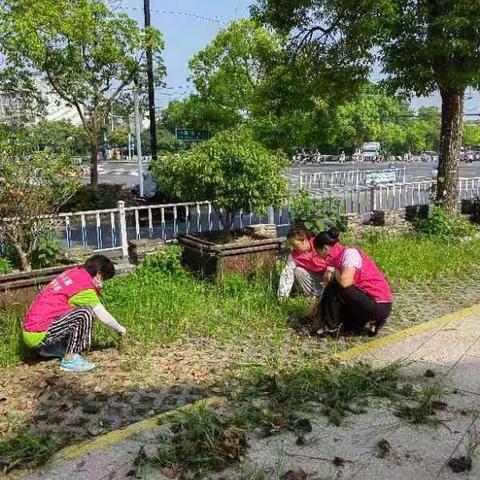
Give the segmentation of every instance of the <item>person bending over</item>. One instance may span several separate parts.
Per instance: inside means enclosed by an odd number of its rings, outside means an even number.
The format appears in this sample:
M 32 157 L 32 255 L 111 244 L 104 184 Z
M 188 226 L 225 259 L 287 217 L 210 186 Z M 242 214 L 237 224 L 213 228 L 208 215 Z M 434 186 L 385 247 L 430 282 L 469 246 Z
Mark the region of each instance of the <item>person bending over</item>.
M 78 373 L 93 370 L 95 365 L 87 361 L 81 354 L 90 349 L 94 317 L 98 318 L 102 323 L 116 331 L 121 335 L 125 335 L 126 331 L 105 308 L 101 303 L 99 298 L 103 282 L 115 276 L 115 269 L 113 263 L 106 256 L 96 255 L 86 261 L 83 267 L 69 269 L 58 276 L 38 294 L 23 320 L 23 338 L 26 345 L 30 348 L 37 350 L 40 355 L 61 358 L 60 368 L 65 371 Z
M 305 230 L 292 230 L 287 237 L 291 249 L 291 253 L 288 258 L 287 263 L 281 275 L 278 290 L 278 297 L 282 299 L 288 298 L 291 292 L 293 286 L 296 281 L 301 289 L 306 295 L 318 298 L 321 297 L 324 287 L 322 283 L 324 274 L 326 267 L 326 262 L 317 253 L 313 245 L 314 238 Z
M 329 282 L 324 291 L 318 311 L 319 319 L 323 325 L 323 329 L 317 333 L 330 333 L 338 330 L 342 327 L 344 331 L 360 332 L 365 326 L 370 327 L 369 333 L 375 336 L 384 325 L 391 312 L 393 298 L 390 287 L 384 276 L 368 255 L 359 248 L 346 247 L 339 242 L 339 232 L 335 228 L 318 234 L 315 238 L 313 244 L 316 251 L 320 257 L 326 261 L 327 265 L 324 281 Z

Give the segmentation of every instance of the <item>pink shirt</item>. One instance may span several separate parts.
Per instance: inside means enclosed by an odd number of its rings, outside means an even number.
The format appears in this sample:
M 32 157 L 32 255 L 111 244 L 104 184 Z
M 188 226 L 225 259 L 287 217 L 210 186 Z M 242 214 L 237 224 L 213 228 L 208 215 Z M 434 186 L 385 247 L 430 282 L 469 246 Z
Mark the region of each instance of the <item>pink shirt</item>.
M 92 289 L 98 291 L 93 282 L 93 278 L 83 267 L 70 269 L 64 272 L 58 276 L 38 294 L 25 317 L 22 329 L 26 332 L 44 332 L 48 330 L 53 321 L 71 311 L 75 307 L 68 302 L 72 297 L 85 290 Z
M 368 255 L 360 249 L 356 248 L 361 257 L 361 268 L 356 269 L 353 285 L 363 291 L 374 299 L 378 303 L 391 303 L 394 299 L 389 285 L 382 273 Z M 329 266 L 334 266 L 338 271 L 343 271 L 344 257 L 346 252 L 349 248 L 337 243 L 331 250 L 327 262 Z

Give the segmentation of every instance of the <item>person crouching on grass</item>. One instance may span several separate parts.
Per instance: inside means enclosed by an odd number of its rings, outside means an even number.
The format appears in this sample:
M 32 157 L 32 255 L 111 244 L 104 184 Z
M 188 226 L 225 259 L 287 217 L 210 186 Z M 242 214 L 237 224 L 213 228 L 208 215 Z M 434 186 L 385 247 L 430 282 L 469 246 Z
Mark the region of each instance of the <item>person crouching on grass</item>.
M 313 245 L 314 237 L 309 234 L 306 230 L 300 229 L 289 231 L 287 239 L 291 249 L 291 253 L 288 258 L 287 263 L 281 274 L 277 295 L 281 299 L 285 299 L 289 297 L 293 286 L 296 281 L 303 292 L 307 295 L 317 299 L 321 297 L 324 287 L 322 283 L 324 274 L 326 267 L 326 262 L 317 253 Z
M 25 316 L 23 324 L 23 338 L 26 345 L 30 348 L 37 350 L 40 355 L 48 357 L 62 357 L 60 368 L 65 371 L 77 373 L 86 372 L 95 369 L 95 365 L 87 361 L 81 354 L 90 350 L 94 316 L 121 335 L 125 335 L 126 331 L 105 308 L 101 303 L 99 298 L 103 282 L 115 276 L 115 269 L 113 263 L 106 256 L 96 255 L 86 261 L 83 267 L 73 268 L 66 271 L 58 276 L 38 294 Z
M 314 247 L 319 256 L 326 261 L 327 265 L 324 281 L 329 282 L 324 291 L 318 311 L 317 317 L 323 328 L 315 333 L 320 334 L 326 334 L 336 332 L 341 328 L 345 331 L 361 332 L 364 327 L 370 325 L 369 334 L 376 335 L 384 325 L 391 312 L 393 297 L 390 287 L 384 276 L 368 255 L 359 248 L 346 247 L 339 242 L 339 231 L 333 228 L 317 235 L 313 242 Z

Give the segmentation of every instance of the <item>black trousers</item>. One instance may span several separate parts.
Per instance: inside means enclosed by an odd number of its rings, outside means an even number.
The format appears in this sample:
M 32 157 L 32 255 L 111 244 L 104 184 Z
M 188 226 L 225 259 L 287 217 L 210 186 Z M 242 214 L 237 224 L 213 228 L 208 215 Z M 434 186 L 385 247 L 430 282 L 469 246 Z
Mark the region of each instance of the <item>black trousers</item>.
M 369 322 L 375 322 L 377 330 L 382 327 L 391 312 L 392 303 L 378 303 L 371 297 L 361 290 L 354 286 L 343 289 L 337 282 L 332 282 L 325 288 L 318 313 L 325 327 L 332 330 L 342 327 L 346 331 L 350 331 L 359 332 Z

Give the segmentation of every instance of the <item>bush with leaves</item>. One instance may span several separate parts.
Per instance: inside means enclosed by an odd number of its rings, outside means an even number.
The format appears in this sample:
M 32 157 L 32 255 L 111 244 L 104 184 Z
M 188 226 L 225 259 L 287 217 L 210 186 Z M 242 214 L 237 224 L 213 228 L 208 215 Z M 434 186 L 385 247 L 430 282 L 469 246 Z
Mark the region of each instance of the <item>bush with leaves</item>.
M 0 256 L 0 275 L 4 275 L 10 272 L 11 271 L 12 267 L 10 260 L 2 256 Z
M 141 269 L 149 271 L 158 272 L 169 275 L 182 275 L 187 273 L 183 268 L 181 262 L 182 256 L 182 247 L 175 245 L 171 245 L 162 252 L 146 257 L 144 264 Z
M 134 201 L 134 196 L 130 189 L 118 184 L 112 184 L 102 183 L 94 186 L 90 185 L 82 185 L 80 189 L 62 206 L 61 210 L 65 212 L 108 209 L 113 208 L 117 208 L 117 202 L 121 200 L 125 202 L 127 206 L 132 206 Z
M 279 206 L 287 196 L 287 183 L 282 174 L 288 163 L 283 154 L 271 152 L 252 138 L 251 132 L 244 128 L 238 128 L 220 133 L 207 142 L 198 145 L 191 150 L 169 156 L 152 166 L 152 171 L 165 191 L 186 201 L 211 201 L 224 229 L 225 235 L 228 239 L 235 215 L 241 210 L 252 213 L 263 213 L 268 205 Z
M 329 228 L 335 227 L 343 231 L 345 226 L 342 215 L 343 211 L 339 198 L 329 197 L 319 199 L 311 197 L 310 193 L 305 189 L 301 189 L 298 194 L 291 198 L 290 209 L 293 219 L 293 224 L 297 227 L 304 228 L 313 234 L 316 234 Z
M 467 220 L 459 215 L 454 216 L 450 216 L 446 211 L 439 207 L 433 207 L 429 216 L 423 219 L 418 219 L 415 226 L 417 232 L 425 235 L 447 239 L 460 238 L 470 236 L 478 232 L 478 229 Z
M 60 251 L 60 243 L 58 237 L 53 229 L 48 229 L 40 233 L 36 237 L 31 240 L 32 245 L 33 245 L 28 257 L 29 262 L 32 268 L 37 269 L 50 267 L 55 265 L 56 259 Z
M 53 155 L 47 152 L 25 152 L 10 147 L 0 152 L 0 225 L 0 241 L 14 249 L 17 256 L 20 268 L 24 271 L 30 271 L 32 267 L 30 260 L 35 258 L 40 261 L 44 261 L 46 257 L 37 255 L 33 253 L 39 246 L 40 238 L 57 225 L 58 221 L 55 216 L 61 205 L 67 201 L 80 186 L 80 175 L 69 156 L 57 154 Z

